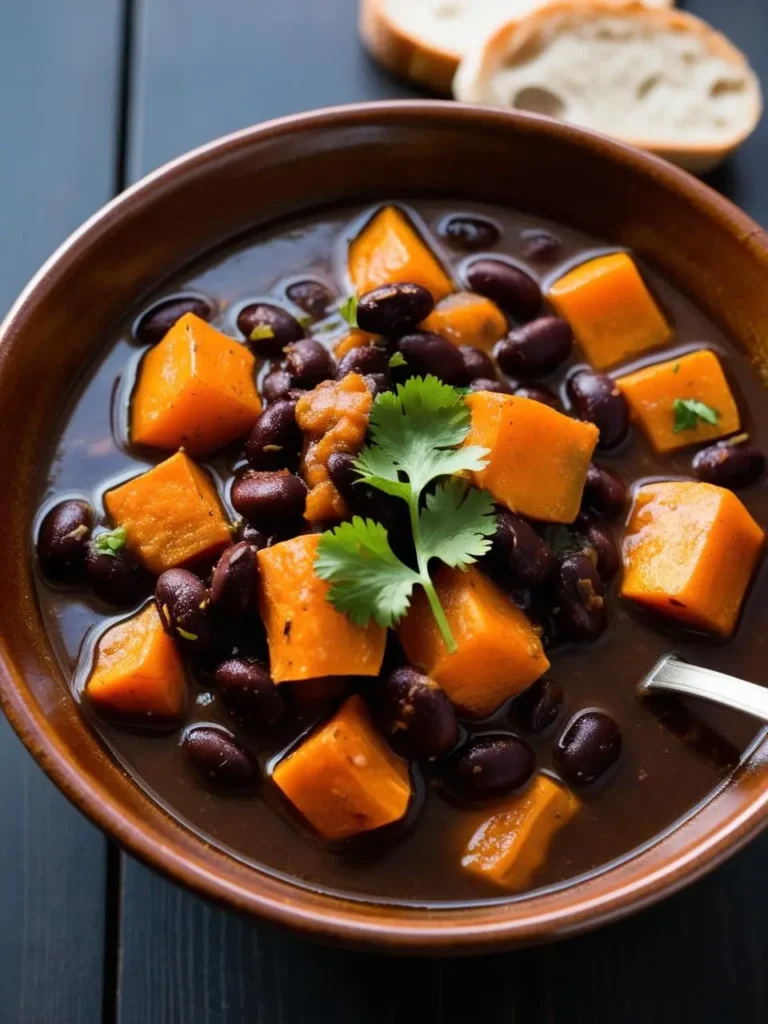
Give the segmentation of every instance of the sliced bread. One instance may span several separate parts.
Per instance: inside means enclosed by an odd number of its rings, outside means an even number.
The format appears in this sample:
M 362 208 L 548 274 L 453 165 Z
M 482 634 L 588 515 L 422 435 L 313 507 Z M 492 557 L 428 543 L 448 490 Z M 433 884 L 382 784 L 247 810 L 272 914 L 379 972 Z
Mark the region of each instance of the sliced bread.
M 360 0 L 360 31 L 364 42 L 376 60 L 392 72 L 411 79 L 437 92 L 450 94 L 452 81 L 460 61 L 467 51 L 478 46 L 499 26 L 522 18 L 544 6 L 549 0 Z M 669 7 L 673 0 L 644 0 L 649 7 Z
M 553 3 L 524 19 L 505 24 L 463 59 L 454 81 L 454 95 L 459 100 L 494 104 L 547 115 L 614 136 L 651 151 L 693 171 L 702 172 L 717 164 L 752 132 L 763 110 L 760 86 L 745 57 L 725 37 L 695 16 L 675 10 L 651 10 L 640 3 L 618 4 L 609 0 Z

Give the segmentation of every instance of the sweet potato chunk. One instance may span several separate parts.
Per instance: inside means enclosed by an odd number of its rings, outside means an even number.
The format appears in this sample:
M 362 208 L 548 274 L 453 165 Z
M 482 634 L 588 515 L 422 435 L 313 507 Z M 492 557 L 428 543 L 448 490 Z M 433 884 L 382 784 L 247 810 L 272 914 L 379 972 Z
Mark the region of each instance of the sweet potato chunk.
M 424 330 L 435 332 L 456 346 L 467 345 L 477 347 L 490 352 L 495 344 L 505 335 L 508 329 L 507 319 L 499 308 L 490 300 L 482 296 L 469 292 L 456 292 L 442 299 L 420 327 Z
M 764 533 L 738 498 L 730 491 L 710 484 L 686 481 L 647 484 L 638 490 L 623 543 L 624 572 L 621 595 L 691 626 L 726 637 L 733 632 L 745 593 L 763 545 Z
M 578 513 L 589 464 L 600 433 L 593 424 L 576 420 L 531 399 L 488 392 L 479 392 L 466 397 L 472 413 L 471 428 L 464 445 L 481 445 L 490 450 L 485 469 L 472 474 L 475 484 L 490 491 L 497 500 L 515 512 L 538 520 L 571 523 Z
M 304 515 L 309 522 L 314 524 L 347 518 L 348 512 L 345 502 L 330 479 L 327 466 L 330 456 L 335 453 L 357 453 L 363 444 L 368 424 L 368 417 L 373 400 L 364 379 L 359 374 L 349 373 L 341 381 L 325 381 L 301 398 L 296 406 L 296 420 L 305 437 L 301 466 L 302 474 L 309 487 Z
M 411 796 L 411 788 L 407 764 L 393 753 L 376 730 L 362 697 L 356 695 L 349 698 L 330 721 L 304 741 L 274 769 L 272 778 L 287 798 L 322 837 L 330 841 L 339 840 L 398 821 L 406 812 Z
M 231 530 L 212 480 L 185 453 L 179 452 L 149 471 L 108 492 L 104 500 L 107 511 L 114 523 L 126 528 L 128 536 L 127 546 L 155 575 L 205 556 L 216 554 L 231 542 Z
M 246 434 L 260 414 L 262 406 L 254 380 L 255 359 L 246 347 L 223 334 L 190 312 L 179 319 L 159 344 L 149 350 L 142 363 L 132 404 L 131 438 L 135 443 L 171 450 L 182 447 L 194 455 L 210 452 Z
M 342 338 L 337 342 L 334 348 L 334 354 L 339 360 L 350 351 L 356 348 L 370 346 L 376 344 L 377 340 L 377 336 L 364 331 L 358 328 L 353 328 Z
M 580 809 L 580 801 L 562 785 L 546 775 L 540 773 L 523 793 L 512 798 L 502 809 L 495 812 L 476 829 L 467 844 L 461 863 L 465 870 L 509 891 L 518 891 L 529 887 L 536 873 L 544 863 L 551 843 L 557 831 L 569 822 Z
M 597 369 L 601 370 L 660 346 L 669 340 L 671 331 L 631 257 L 622 252 L 599 257 L 581 264 L 554 283 L 549 289 L 548 297 L 558 314 L 570 322 L 577 340 L 590 363 Z
M 667 361 L 651 365 L 617 380 L 617 385 L 628 401 L 633 418 L 639 423 L 657 452 L 664 453 L 686 446 L 710 441 L 738 431 L 740 426 L 739 412 L 718 358 L 712 351 L 704 349 Z M 711 412 L 707 414 L 716 417 L 716 423 L 710 423 L 696 414 L 695 409 L 679 408 L 679 404 L 693 401 L 705 404 Z
M 179 715 L 183 707 L 186 684 L 183 664 L 173 639 L 166 634 L 154 604 L 150 604 L 137 615 L 108 629 L 99 642 L 94 669 L 86 686 L 86 694 L 96 707 L 108 713 L 153 716 L 173 718 Z
M 376 213 L 349 246 L 349 273 L 356 292 L 360 295 L 383 285 L 407 282 L 419 284 L 429 290 L 437 302 L 454 289 L 452 282 L 439 262 L 402 212 L 394 206 L 386 206 Z
M 315 534 L 300 536 L 259 551 L 257 556 L 260 579 L 260 610 L 267 632 L 272 678 L 275 683 L 313 679 L 328 676 L 376 676 L 381 668 L 387 631 L 372 622 L 365 628 L 355 625 L 326 600 L 329 585 L 315 574 L 314 562 L 320 537 Z
M 474 567 L 465 572 L 443 567 L 436 572 L 434 582 L 459 650 L 452 654 L 448 653 L 423 591 L 418 587 L 409 611 L 399 627 L 399 635 L 409 662 L 423 671 L 443 689 L 454 704 L 468 715 L 480 719 L 488 716 L 506 700 L 525 689 L 550 667 L 540 640 L 527 616 L 505 596 L 500 589 Z

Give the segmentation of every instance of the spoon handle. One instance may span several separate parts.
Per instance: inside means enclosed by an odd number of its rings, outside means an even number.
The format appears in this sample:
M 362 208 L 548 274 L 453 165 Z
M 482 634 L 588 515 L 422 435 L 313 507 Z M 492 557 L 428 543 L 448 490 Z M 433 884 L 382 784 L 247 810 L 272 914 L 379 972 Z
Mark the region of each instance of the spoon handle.
M 641 694 L 660 691 L 671 691 L 697 697 L 734 708 L 768 723 L 768 688 L 757 685 L 720 672 L 686 663 L 672 653 L 661 658 L 640 685 L 639 690 Z

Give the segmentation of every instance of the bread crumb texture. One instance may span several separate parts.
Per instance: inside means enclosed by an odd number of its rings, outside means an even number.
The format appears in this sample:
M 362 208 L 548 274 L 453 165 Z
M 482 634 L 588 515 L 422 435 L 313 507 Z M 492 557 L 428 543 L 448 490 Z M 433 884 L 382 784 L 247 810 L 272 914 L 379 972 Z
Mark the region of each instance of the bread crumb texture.
M 756 84 L 751 70 L 714 52 L 707 36 L 680 25 L 661 25 L 655 19 L 604 14 L 597 17 L 575 13 L 552 18 L 521 48 L 516 48 L 476 85 L 481 93 L 473 99 L 564 119 L 576 125 L 651 143 L 711 143 L 750 131 L 754 118 Z

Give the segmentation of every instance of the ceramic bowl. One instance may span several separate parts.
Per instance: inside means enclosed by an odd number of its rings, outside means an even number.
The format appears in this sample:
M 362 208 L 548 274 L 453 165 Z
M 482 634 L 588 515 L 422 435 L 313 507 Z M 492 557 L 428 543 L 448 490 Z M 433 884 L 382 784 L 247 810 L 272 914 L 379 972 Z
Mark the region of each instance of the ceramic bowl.
M 502 904 L 432 910 L 360 902 L 313 892 L 261 872 L 212 847 L 167 814 L 116 765 L 77 710 L 43 629 L 32 579 L 31 526 L 55 427 L 80 368 L 96 357 L 126 307 L 132 306 L 175 271 L 228 239 L 281 217 L 339 201 L 421 196 L 482 200 L 531 210 L 631 248 L 657 268 L 759 359 L 768 352 L 764 296 L 768 291 L 768 238 L 752 221 L 700 182 L 659 160 L 596 135 L 546 119 L 444 102 L 412 102 L 350 106 L 277 120 L 215 141 L 161 168 L 98 212 L 57 251 L 22 294 L 0 330 L 0 473 L 6 496 L 0 507 L 0 577 L 11 600 L 0 601 L 0 696 L 5 712 L 34 757 L 69 798 L 127 851 L 198 893 L 304 933 L 345 943 L 394 950 L 464 953 L 519 945 L 569 934 L 618 917 L 671 893 L 722 861 L 762 828 L 768 815 L 768 741 L 764 741 L 731 780 L 685 824 L 628 859 L 580 883 Z

